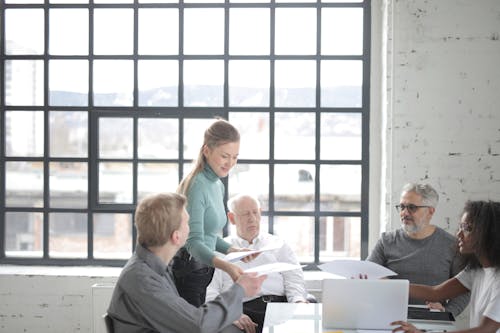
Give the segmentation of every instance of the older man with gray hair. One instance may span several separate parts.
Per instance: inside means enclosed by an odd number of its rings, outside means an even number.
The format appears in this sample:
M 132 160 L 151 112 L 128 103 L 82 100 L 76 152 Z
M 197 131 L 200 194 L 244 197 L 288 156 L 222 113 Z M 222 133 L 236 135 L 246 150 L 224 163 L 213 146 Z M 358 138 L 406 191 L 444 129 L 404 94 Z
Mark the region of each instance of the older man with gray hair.
M 236 227 L 236 234 L 226 237 L 226 241 L 234 246 L 258 251 L 271 245 L 278 245 L 278 249 L 261 252 L 253 261 L 237 263 L 245 270 L 259 265 L 283 262 L 294 264 L 300 263 L 290 246 L 277 236 L 260 230 L 261 216 L 260 202 L 253 196 L 245 194 L 240 194 L 231 198 L 228 202 L 229 211 L 227 215 L 230 223 Z M 248 333 L 262 332 L 267 302 L 308 302 L 302 269 L 297 269 L 279 273 L 270 273 L 262 285 L 261 291 L 256 296 L 244 298 L 243 311 L 245 315 L 235 322 L 236 326 Z M 216 269 L 212 280 L 207 289 L 207 300 L 213 299 L 232 286 L 233 282 L 226 272 Z
M 402 228 L 391 232 L 384 232 L 367 260 L 380 264 L 396 272 L 398 279 L 407 279 L 412 283 L 431 285 L 437 285 L 456 275 L 461 269 L 461 259 L 457 247 L 457 241 L 455 237 L 438 226 L 431 224 L 431 220 L 435 212 L 439 197 L 435 189 L 428 184 L 418 183 L 408 183 L 403 187 L 399 203 L 396 208 L 400 215 Z M 466 294 L 449 300 L 443 300 L 439 303 L 430 303 L 430 307 L 451 312 L 456 316 L 461 313 L 468 303 L 470 295 Z M 420 304 L 418 300 L 410 299 L 410 304 Z

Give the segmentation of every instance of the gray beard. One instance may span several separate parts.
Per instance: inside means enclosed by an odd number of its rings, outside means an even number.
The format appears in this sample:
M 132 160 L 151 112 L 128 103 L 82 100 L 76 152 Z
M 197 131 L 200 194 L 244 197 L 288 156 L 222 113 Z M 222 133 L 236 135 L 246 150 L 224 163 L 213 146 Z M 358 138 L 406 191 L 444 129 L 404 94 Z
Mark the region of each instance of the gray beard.
M 415 225 L 407 225 L 403 223 L 402 222 L 401 226 L 404 231 L 409 234 L 412 234 L 417 233 L 422 230 L 422 227 L 418 225 L 414 224 Z

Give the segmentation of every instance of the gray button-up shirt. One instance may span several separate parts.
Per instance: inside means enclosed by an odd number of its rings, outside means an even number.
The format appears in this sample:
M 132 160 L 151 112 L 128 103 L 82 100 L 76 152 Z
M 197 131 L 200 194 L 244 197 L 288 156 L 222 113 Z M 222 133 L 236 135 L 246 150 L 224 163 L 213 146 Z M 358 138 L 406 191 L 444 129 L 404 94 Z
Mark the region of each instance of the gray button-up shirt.
M 123 269 L 114 289 L 108 312 L 113 321 L 115 332 L 125 333 L 152 332 L 200 332 L 204 333 L 227 332 L 240 332 L 232 323 L 242 315 L 242 300 L 244 296 L 244 290 L 239 284 L 235 284 L 232 288 L 215 299 L 197 308 L 180 297 L 168 268 L 158 257 L 140 245 L 137 245 L 136 250 Z

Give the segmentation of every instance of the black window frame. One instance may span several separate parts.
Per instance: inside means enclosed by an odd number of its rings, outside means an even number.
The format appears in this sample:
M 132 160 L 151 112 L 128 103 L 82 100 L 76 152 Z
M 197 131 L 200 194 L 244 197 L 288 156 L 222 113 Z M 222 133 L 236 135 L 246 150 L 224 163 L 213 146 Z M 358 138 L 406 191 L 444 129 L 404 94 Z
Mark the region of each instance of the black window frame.
M 173 162 L 179 165 L 179 181 L 183 176 L 183 164 L 191 162 L 183 155 L 183 124 L 185 119 L 222 117 L 227 119 L 232 112 L 246 112 L 249 108 L 230 107 L 228 101 L 228 62 L 234 59 L 270 59 L 271 69 L 270 107 L 251 107 L 252 111 L 269 112 L 269 126 L 270 158 L 265 160 L 239 160 L 239 163 L 269 164 L 269 207 L 264 213 L 269 219 L 269 232 L 273 231 L 275 216 L 306 216 L 314 218 L 314 260 L 306 269 L 315 269 L 320 262 L 320 219 L 326 216 L 359 217 L 361 222 L 361 259 L 368 255 L 369 163 L 370 107 L 371 1 L 353 2 L 303 2 L 283 3 L 272 0 L 268 3 L 231 3 L 227 0 L 222 3 L 188 3 L 162 4 L 142 4 L 135 0 L 130 4 L 96 4 L 91 0 L 86 4 L 52 4 L 47 0 L 42 4 L 7 4 L 2 0 L 1 16 L 0 73 L 2 78 L 0 84 L 0 128 L 0 163 L 3 171 L 8 161 L 38 161 L 44 164 L 43 208 L 6 208 L 5 197 L 6 186 L 5 171 L 0 173 L 0 264 L 37 265 L 89 265 L 122 266 L 126 260 L 116 259 L 94 259 L 92 214 L 109 212 L 133 214 L 137 200 L 137 165 L 139 161 L 136 152 L 131 160 L 133 167 L 133 204 L 98 204 L 98 122 L 100 117 L 113 117 L 124 116 L 134 120 L 134 146 L 137 146 L 137 118 L 152 118 L 159 117 L 179 119 L 179 159 L 157 160 L 153 162 Z M 286 56 L 274 54 L 274 8 L 307 7 L 317 9 L 317 31 L 321 31 L 321 8 L 334 7 L 357 7 L 363 9 L 363 54 L 354 56 L 329 56 L 320 54 L 321 41 L 319 32 L 317 36 L 317 54 L 309 56 Z M 223 56 L 184 55 L 181 41 L 178 56 L 138 56 L 138 8 L 180 8 L 179 28 L 180 42 L 182 38 L 183 8 L 225 8 L 225 50 Z M 315 198 L 314 212 L 298 212 L 276 211 L 274 207 L 274 166 L 289 163 L 312 164 L 319 176 L 320 165 L 352 164 L 361 166 L 361 208 L 359 212 L 336 211 L 321 211 L 319 198 L 320 190 L 320 177 L 314 177 Z M 271 8 L 271 54 L 267 56 L 240 56 L 228 55 L 228 26 L 229 8 L 254 8 Z M 316 61 L 316 108 L 279 108 L 274 106 L 274 61 L 278 59 L 310 59 Z M 362 106 L 358 108 L 320 108 L 320 60 L 361 60 L 363 73 L 362 90 Z M 342 161 L 335 160 L 325 161 L 320 160 L 320 116 L 322 112 L 349 113 L 362 113 L 362 155 L 360 160 Z M 182 75 L 183 71 L 182 61 L 190 59 L 220 59 L 224 61 L 224 107 L 183 107 Z M 137 63 L 139 59 L 173 59 L 179 59 L 179 105 L 175 107 L 138 107 L 138 94 Z M 93 79 L 93 59 L 132 59 L 134 63 L 134 101 L 132 107 L 97 107 L 93 105 L 92 83 Z M 274 131 L 275 115 L 279 112 L 305 112 L 315 114 L 316 121 L 315 160 L 280 160 L 274 158 Z M 94 8 L 130 8 L 134 10 L 134 54 L 129 56 L 93 55 L 93 12 Z M 85 56 L 52 56 L 48 54 L 49 8 L 89 8 L 89 54 Z M 48 65 L 50 59 L 68 59 L 89 59 L 89 85 L 88 106 L 83 107 L 49 106 Z M 5 10 L 10 8 L 41 8 L 45 10 L 45 43 L 43 55 L 5 55 Z M 48 123 L 49 111 L 85 111 L 88 115 L 88 156 L 84 158 L 49 158 L 49 136 Z M 49 162 L 72 162 L 88 162 L 88 209 L 53 208 L 49 207 Z M 5 100 L 5 61 L 14 59 L 44 60 L 44 106 L 7 106 Z M 44 111 L 44 157 L 6 157 L 6 142 L 5 113 L 7 111 Z M 5 214 L 12 211 L 19 212 L 41 212 L 44 218 L 43 258 L 19 258 L 5 257 Z M 49 214 L 56 212 L 87 213 L 87 229 L 88 257 L 83 259 L 49 258 Z M 136 230 L 132 228 L 132 248 L 135 247 Z M 223 179 L 227 189 L 228 179 Z

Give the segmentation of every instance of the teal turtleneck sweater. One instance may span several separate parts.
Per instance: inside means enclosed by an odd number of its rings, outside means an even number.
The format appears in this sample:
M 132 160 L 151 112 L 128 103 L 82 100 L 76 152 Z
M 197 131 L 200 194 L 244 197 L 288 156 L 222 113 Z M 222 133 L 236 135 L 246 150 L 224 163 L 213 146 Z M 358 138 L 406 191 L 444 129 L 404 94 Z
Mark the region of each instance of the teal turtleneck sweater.
M 189 222 L 190 232 L 185 246 L 190 254 L 205 264 L 213 266 L 212 260 L 215 255 L 214 250 L 226 254 L 231 244 L 224 241 L 220 236 L 222 229 L 227 222 L 227 217 L 223 201 L 225 189 L 223 183 L 210 167 L 206 164 L 204 170 L 195 176 L 187 192 L 187 210 L 190 216 Z

